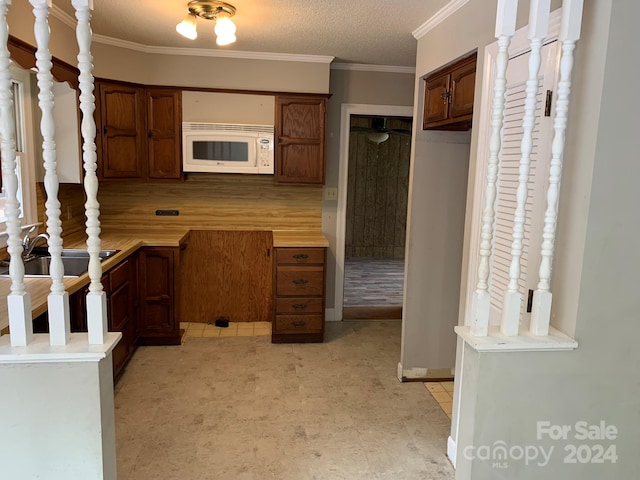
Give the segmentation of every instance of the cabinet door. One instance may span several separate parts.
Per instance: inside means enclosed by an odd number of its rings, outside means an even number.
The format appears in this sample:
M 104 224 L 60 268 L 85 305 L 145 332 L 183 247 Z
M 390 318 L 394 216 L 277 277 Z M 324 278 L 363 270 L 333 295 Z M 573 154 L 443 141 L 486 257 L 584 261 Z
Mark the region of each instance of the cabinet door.
M 435 122 L 439 122 L 447 119 L 449 115 L 449 89 L 451 76 L 448 73 L 435 78 L 428 78 L 425 82 L 424 126 L 424 128 Z
M 176 322 L 175 311 L 175 299 L 174 270 L 176 249 L 170 248 L 143 248 L 140 253 L 139 260 L 139 274 L 141 305 L 140 331 L 142 342 L 148 344 L 154 343 L 165 344 L 179 342 L 179 327 Z M 148 338 L 165 338 L 156 342 Z
M 180 142 L 181 120 L 181 91 L 166 89 L 147 89 L 146 94 L 147 103 L 148 141 L 148 178 L 153 179 L 181 179 L 181 149 Z
M 460 117 L 466 117 L 470 118 L 473 112 L 475 82 L 476 66 L 475 56 L 473 61 L 455 70 L 451 75 L 451 90 L 452 102 L 450 106 L 450 118 L 455 119 L 460 119 Z
M 278 138 L 277 143 L 275 176 L 278 183 L 324 184 L 325 171 L 325 141 L 326 119 L 326 97 L 301 97 L 277 96 L 276 101 L 276 131 Z
M 100 83 L 101 154 L 100 160 L 102 177 L 106 179 L 117 178 L 146 178 L 146 173 L 144 168 L 146 153 L 143 133 L 145 129 L 144 101 L 143 90 L 139 88 L 116 84 Z

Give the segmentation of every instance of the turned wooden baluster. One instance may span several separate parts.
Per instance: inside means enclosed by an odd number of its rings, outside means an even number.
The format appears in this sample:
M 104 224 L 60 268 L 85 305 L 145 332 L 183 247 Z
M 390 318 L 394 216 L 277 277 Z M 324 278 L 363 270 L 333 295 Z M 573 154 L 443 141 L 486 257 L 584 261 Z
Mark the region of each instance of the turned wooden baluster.
M 547 207 L 544 218 L 543 237 L 541 252 L 542 256 L 539 271 L 539 282 L 534 293 L 530 329 L 531 333 L 537 336 L 548 336 L 551 311 L 552 295 L 550 289 L 551 273 L 558 207 L 558 203 L 565 138 L 573 62 L 573 53 L 576 42 L 579 38 L 582 18 L 583 0 L 563 0 L 562 20 L 559 39 L 562 43 L 562 52 L 560 66 L 560 78 L 556 103 L 556 114 L 554 122 L 554 138 L 552 144 L 552 158 L 550 163 L 549 184 L 547 195 Z
M 22 260 L 21 224 L 19 219 L 20 205 L 17 197 L 18 187 L 18 178 L 16 174 L 16 147 L 14 118 L 12 114 L 13 101 L 10 67 L 10 55 L 7 47 L 8 35 L 8 27 L 6 16 L 11 0 L 0 0 L 0 127 L 3 183 L 5 195 L 6 230 L 8 234 L 7 249 L 10 256 L 10 263 L 11 291 L 7 298 L 9 321 L 11 336 L 11 345 L 15 347 L 26 346 L 32 341 L 33 331 L 30 294 L 25 290 L 24 277 L 24 266 Z
M 47 198 L 45 205 L 47 217 L 47 227 L 49 251 L 51 257 L 50 270 L 50 276 L 52 281 L 51 290 L 48 296 L 48 308 L 50 339 L 51 345 L 60 346 L 66 345 L 70 336 L 69 302 L 68 295 L 63 284 L 64 268 L 61 257 L 63 246 L 61 235 L 62 231 L 60 216 L 60 203 L 58 199 L 59 184 L 56 169 L 56 163 L 55 128 L 53 116 L 53 78 L 51 72 L 52 64 L 49 49 L 50 32 L 48 22 L 48 17 L 51 0 L 29 0 L 32 6 L 35 17 L 34 31 L 37 45 L 36 58 L 39 105 L 42 115 L 40 126 L 43 139 L 43 153 L 45 173 L 44 182 Z
M 474 293 L 472 312 L 471 329 L 472 333 L 477 336 L 486 336 L 488 332 L 490 305 L 490 294 L 488 290 L 489 270 L 489 262 L 491 257 L 495 215 L 494 207 L 497 190 L 498 164 L 498 156 L 501 149 L 501 132 L 503 124 L 506 95 L 506 73 L 508 62 L 508 48 L 515 31 L 517 8 L 517 0 L 498 0 L 496 20 L 496 29 L 495 34 L 498 40 L 498 52 L 496 60 L 496 73 L 491 121 L 491 129 L 485 198 L 485 204 L 482 216 L 481 238 L 479 264 L 477 275 L 477 287 Z
M 538 89 L 538 78 L 541 61 L 541 51 L 543 42 L 548 30 L 550 7 L 550 0 L 532 0 L 530 5 L 529 22 L 529 36 L 531 48 L 528 79 L 526 85 L 526 96 L 524 108 L 523 129 L 523 136 L 521 142 L 521 157 L 519 167 L 518 187 L 516 195 L 516 207 L 514 215 L 513 234 L 508 288 L 504 295 L 501 324 L 501 333 L 507 336 L 518 336 L 522 298 L 522 294 L 519 290 L 519 282 L 521 271 L 520 265 L 523 249 L 524 230 L 526 215 L 525 207 L 528 195 L 528 186 L 535 120 L 536 104 Z
M 106 296 L 101 283 L 102 270 L 99 255 L 101 249 L 99 211 L 99 205 L 97 197 L 98 187 L 95 138 L 96 134 L 96 127 L 93 114 L 95 110 L 94 83 L 94 78 L 92 74 L 93 60 L 90 49 L 91 45 L 91 36 L 90 20 L 93 7 L 93 0 L 72 0 L 77 22 L 76 35 L 79 48 L 78 60 L 80 95 L 80 109 L 82 113 L 83 160 L 85 173 L 84 184 L 87 199 L 85 205 L 86 217 L 87 247 L 90 257 L 88 273 L 91 280 L 86 300 L 88 335 L 89 344 L 103 344 L 106 338 L 108 325 L 107 316 Z

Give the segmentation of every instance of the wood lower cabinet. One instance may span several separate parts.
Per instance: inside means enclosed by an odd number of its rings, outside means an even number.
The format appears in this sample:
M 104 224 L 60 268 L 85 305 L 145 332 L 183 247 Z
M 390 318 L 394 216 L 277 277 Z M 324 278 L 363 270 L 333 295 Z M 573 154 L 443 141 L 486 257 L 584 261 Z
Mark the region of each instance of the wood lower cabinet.
M 423 121 L 423 129 L 456 130 L 468 130 L 471 126 L 473 110 L 477 54 L 473 53 L 453 64 L 437 71 L 430 75 L 425 80 L 424 112 Z
M 139 278 L 140 286 L 139 290 L 141 307 L 140 328 L 140 343 L 146 345 L 179 345 L 181 341 L 179 325 L 177 318 L 176 273 L 179 263 L 180 249 L 176 247 L 143 247 L 139 254 Z
M 274 313 L 272 327 L 272 343 L 323 342 L 324 332 L 326 248 L 303 248 L 279 247 L 275 249 L 274 262 Z
M 275 127 L 277 138 L 275 173 L 275 179 L 277 183 L 323 184 L 325 177 L 325 148 L 326 114 L 327 97 L 311 95 L 307 96 L 281 96 L 276 96 L 276 104 Z
M 109 294 L 108 299 L 109 321 L 109 331 L 120 331 L 123 335 L 121 340 L 113 350 L 113 357 L 114 377 L 119 374 L 133 354 L 137 346 L 138 340 L 138 307 L 137 292 L 138 288 L 137 275 L 137 256 L 133 255 L 126 259 L 109 271 Z

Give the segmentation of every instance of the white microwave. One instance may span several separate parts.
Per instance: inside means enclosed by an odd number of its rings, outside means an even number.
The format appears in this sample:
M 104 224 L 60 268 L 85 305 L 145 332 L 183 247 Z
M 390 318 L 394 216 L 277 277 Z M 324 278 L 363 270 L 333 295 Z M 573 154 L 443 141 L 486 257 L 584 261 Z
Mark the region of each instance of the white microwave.
M 237 173 L 258 174 L 274 174 L 274 127 L 265 125 L 230 124 L 183 122 L 182 126 L 183 154 L 183 172 L 192 172 Z

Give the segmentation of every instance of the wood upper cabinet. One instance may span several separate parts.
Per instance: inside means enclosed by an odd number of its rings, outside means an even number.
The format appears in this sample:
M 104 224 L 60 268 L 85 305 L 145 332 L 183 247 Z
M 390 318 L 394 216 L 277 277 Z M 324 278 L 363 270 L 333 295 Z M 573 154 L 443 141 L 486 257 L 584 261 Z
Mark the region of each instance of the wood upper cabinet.
M 99 121 L 100 128 L 98 158 L 102 178 L 107 179 L 127 178 L 136 179 L 146 178 L 146 151 L 145 138 L 142 134 L 145 130 L 145 108 L 144 89 L 120 84 L 100 82 L 98 86 L 99 92 Z
M 181 92 L 173 89 L 146 89 L 148 144 L 148 178 L 153 179 L 181 179 L 181 145 L 180 141 L 181 123 Z
M 474 53 L 449 66 L 439 70 L 428 76 L 425 80 L 424 114 L 423 121 L 423 129 L 460 130 L 468 130 L 471 126 L 474 98 L 476 63 L 477 54 Z
M 279 183 L 316 184 L 323 184 L 325 176 L 325 141 L 327 96 L 276 96 L 275 128 L 277 137 L 276 144 L 275 180 Z
M 180 144 L 181 126 L 181 91 L 176 89 L 156 88 L 146 88 L 124 84 L 101 81 L 97 82 L 99 93 L 96 112 L 98 129 L 97 142 L 99 173 L 101 179 L 181 179 L 181 148 Z

